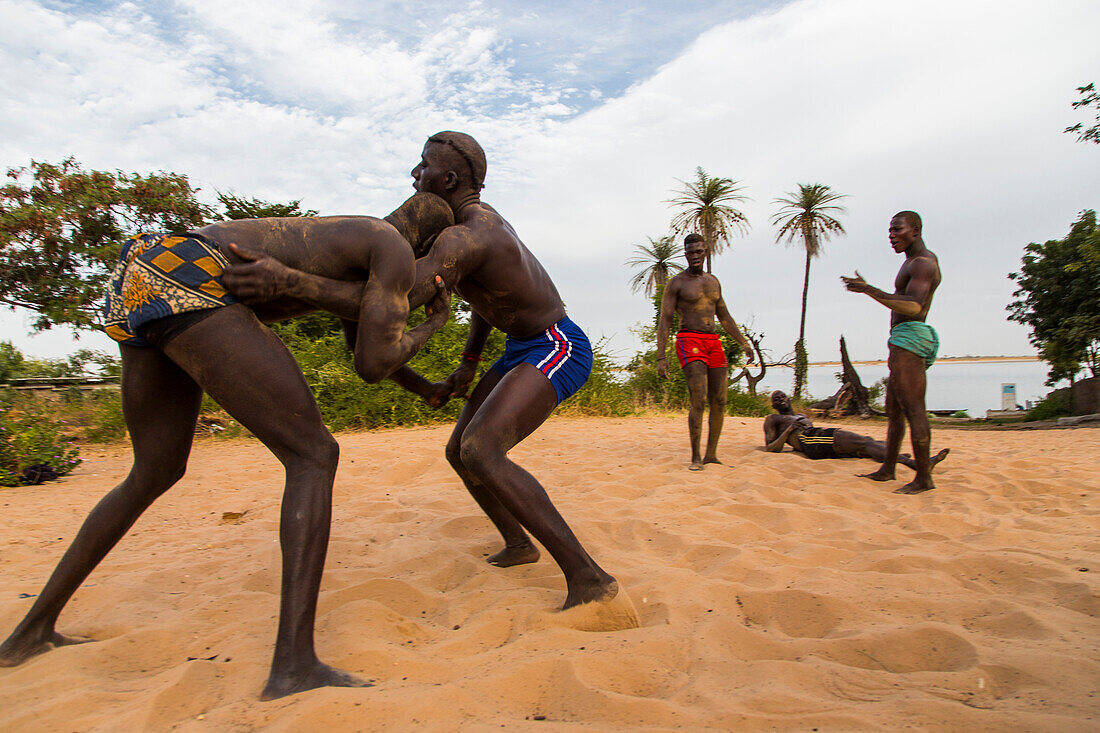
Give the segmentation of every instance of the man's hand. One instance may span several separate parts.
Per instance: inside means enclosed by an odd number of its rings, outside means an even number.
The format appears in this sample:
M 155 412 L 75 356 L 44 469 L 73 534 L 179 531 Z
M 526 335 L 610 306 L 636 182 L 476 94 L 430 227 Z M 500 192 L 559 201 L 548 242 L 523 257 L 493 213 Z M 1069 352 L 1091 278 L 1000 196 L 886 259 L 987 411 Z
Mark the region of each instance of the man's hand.
M 291 270 L 276 260 L 261 253 L 244 249 L 231 242 L 228 249 L 243 262 L 230 264 L 223 273 L 222 280 L 229 291 L 245 304 L 256 304 L 272 301 L 284 294 L 287 288 L 287 274 Z
M 450 398 L 461 398 L 468 399 L 467 393 L 472 382 L 476 374 L 477 369 L 476 362 L 464 359 L 461 364 L 457 367 L 447 379 L 445 383 L 450 385 Z
M 856 269 L 854 277 L 850 277 L 841 276 L 844 285 L 848 291 L 859 293 L 867 293 L 871 287 L 857 271 Z
M 435 409 L 442 408 L 449 400 L 451 396 L 452 387 L 449 380 L 441 382 L 433 383 L 427 391 L 421 395 L 422 399 L 430 406 Z
M 742 350 L 745 357 L 745 366 L 749 366 L 755 363 L 756 357 L 750 343 L 741 344 Z
M 659 377 L 663 379 L 669 379 L 669 375 L 667 367 L 667 357 L 661 355 L 657 360 L 657 372 Z
M 437 320 L 441 317 L 443 323 L 449 318 L 451 297 L 445 286 L 441 277 L 436 274 L 434 282 L 436 289 L 435 294 L 431 301 L 425 305 L 425 314 L 429 319 L 434 315 Z

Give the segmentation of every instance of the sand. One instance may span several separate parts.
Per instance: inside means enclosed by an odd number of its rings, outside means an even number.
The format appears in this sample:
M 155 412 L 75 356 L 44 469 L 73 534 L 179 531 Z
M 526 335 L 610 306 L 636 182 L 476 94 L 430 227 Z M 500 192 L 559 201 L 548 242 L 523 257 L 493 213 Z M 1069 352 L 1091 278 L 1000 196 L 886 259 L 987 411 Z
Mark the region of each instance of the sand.
M 94 637 L 97 643 L 61 648 L 0 672 L 0 731 L 147 731 L 566 730 L 944 730 L 1080 731 L 1100 729 L 1100 498 L 1100 428 L 1032 431 L 933 430 L 933 448 L 953 448 L 936 475 L 938 490 L 914 497 L 890 493 L 895 486 L 854 478 L 875 464 L 853 459 L 812 462 L 794 453 L 764 454 L 760 419 L 728 418 L 719 454 L 729 465 L 689 473 L 684 415 L 617 419 L 554 418 L 512 454 L 541 480 L 590 553 L 619 580 L 638 610 L 640 629 L 586 632 L 554 609 L 564 601 L 564 580 L 546 552 L 537 564 L 501 569 L 483 562 L 500 542 L 441 454 L 449 426 L 341 435 L 332 537 L 318 611 L 317 644 L 322 660 L 376 681 L 371 689 L 318 689 L 272 702 L 259 702 L 274 641 L 278 599 L 280 466 L 256 441 L 199 441 L 183 481 L 151 508 L 81 588 L 60 618 L 59 631 Z M 14 628 L 45 580 L 91 506 L 128 470 L 128 449 L 87 447 L 80 470 L 58 483 L 0 491 L 0 637 Z M 882 422 L 849 426 L 882 438 Z

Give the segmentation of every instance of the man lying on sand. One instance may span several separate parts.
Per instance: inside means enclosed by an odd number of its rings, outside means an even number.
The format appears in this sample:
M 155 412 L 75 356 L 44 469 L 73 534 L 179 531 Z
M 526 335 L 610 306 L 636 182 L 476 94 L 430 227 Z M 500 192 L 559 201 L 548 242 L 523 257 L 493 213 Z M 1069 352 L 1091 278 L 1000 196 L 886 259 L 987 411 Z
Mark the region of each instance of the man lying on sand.
M 406 365 L 390 377 L 437 408 L 453 397 L 465 396 L 474 378 L 486 340 L 494 326 L 508 335 L 505 354 L 480 380 L 466 403 L 446 448 L 446 456 L 477 503 L 500 531 L 506 546 L 487 560 L 500 567 L 536 562 L 540 555 L 528 532 L 548 550 L 566 576 L 567 594 L 563 608 L 601 602 L 604 628 L 637 627 L 637 615 L 614 578 L 597 565 L 580 543 L 536 479 L 506 456 L 510 450 L 540 426 L 559 403 L 577 391 L 588 378 L 592 363 L 592 349 L 584 333 L 568 318 L 559 293 L 544 268 L 520 240 L 511 225 L 480 199 L 487 165 L 482 147 L 469 135 L 449 131 L 430 136 L 412 173 L 417 191 L 437 194 L 451 204 L 457 224 L 440 235 L 428 255 L 417 263 L 417 283 L 409 297 L 412 308 L 430 299 L 436 277 L 468 301 L 473 312 L 462 362 L 446 381 L 433 385 Z M 317 305 L 340 315 L 340 301 L 356 303 L 355 286 L 294 274 L 272 283 L 289 295 L 309 299 Z
M 385 220 L 369 217 L 312 217 L 229 221 L 179 235 L 139 234 L 126 242 L 108 288 L 105 331 L 121 343 L 122 402 L 135 457 L 129 475 L 94 507 L 25 618 L 0 647 L 0 666 L 13 666 L 54 647 L 88 641 L 55 632 L 56 619 L 74 592 L 151 503 L 183 477 L 204 390 L 267 446 L 283 464 L 286 476 L 280 533 L 283 560 L 280 617 L 272 665 L 261 699 L 271 699 L 322 686 L 365 686 L 370 684 L 322 663 L 315 654 L 313 636 L 316 605 L 329 537 L 332 487 L 338 460 L 338 445 L 325 426 L 302 372 L 281 341 L 261 323 L 313 311 L 313 305 L 283 297 L 249 308 L 226 291 L 230 283 L 231 242 L 327 277 L 360 281 L 355 365 L 363 379 L 376 383 L 410 358 L 449 317 L 449 297 L 441 287 L 433 292 L 428 320 L 407 332 L 408 293 L 414 282 L 414 259 L 453 218 L 450 208 L 439 197 L 417 194 Z M 244 266 L 245 271 L 265 266 L 260 262 Z
M 869 458 L 881 462 L 886 454 L 886 444 L 871 437 L 836 428 L 816 428 L 810 420 L 803 415 L 793 413 L 789 397 L 784 392 L 777 390 L 771 394 L 772 405 L 778 414 L 769 415 L 764 421 L 765 449 L 770 452 L 781 452 L 785 444 L 789 444 L 794 451 L 803 453 L 807 458 L 814 459 L 857 457 Z M 897 461 L 915 470 L 917 465 L 907 454 L 901 454 Z M 942 449 L 930 462 L 934 467 L 948 455 L 950 449 Z

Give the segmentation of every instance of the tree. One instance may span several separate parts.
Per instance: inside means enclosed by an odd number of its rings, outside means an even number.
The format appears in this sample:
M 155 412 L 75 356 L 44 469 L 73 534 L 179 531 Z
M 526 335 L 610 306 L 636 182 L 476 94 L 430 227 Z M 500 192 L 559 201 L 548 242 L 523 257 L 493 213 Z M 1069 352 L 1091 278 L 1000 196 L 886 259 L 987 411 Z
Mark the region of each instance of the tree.
M 680 209 L 674 216 L 670 225 L 674 232 L 681 234 L 691 232 L 702 235 L 707 249 L 707 272 L 712 271 L 712 255 L 721 253 L 734 234 L 748 232 L 748 218 L 730 204 L 749 199 L 739 193 L 742 189 L 738 182 L 727 178 L 709 176 L 702 167 L 697 167 L 695 180 L 690 182 L 679 181 L 683 186 L 667 203 Z
M 1005 308 L 1010 312 L 1009 319 L 1028 325 L 1031 330 L 1030 340 L 1050 366 L 1047 383 L 1052 386 L 1062 379 L 1073 379 L 1085 364 L 1094 376 L 1100 376 L 1100 235 L 1095 210 L 1085 210 L 1073 224 L 1065 239 L 1027 244 L 1020 271 L 1008 275 L 1018 286 L 1013 301 Z
M 647 298 L 652 296 L 656 289 L 666 284 L 672 275 L 683 270 L 683 266 L 673 260 L 682 254 L 682 247 L 676 244 L 673 235 L 668 235 L 655 239 L 647 236 L 650 245 L 635 245 L 636 254 L 624 263 L 630 268 L 640 268 L 630 279 L 631 290 L 636 293 L 642 287 Z
M 58 323 L 87 329 L 93 327 L 98 315 L 98 304 L 124 238 L 139 231 L 180 231 L 203 225 L 213 211 L 199 202 L 186 176 L 173 173 L 135 173 L 86 171 L 70 157 L 57 164 L 32 161 L 28 167 L 8 169 L 10 183 L 0 188 L 0 303 L 35 311 L 40 315 L 33 327 L 42 331 Z
M 233 194 L 219 192 L 217 197 L 224 210 L 223 218 L 232 220 L 264 218 L 314 216 L 318 214 L 317 210 L 308 209 L 303 212 L 300 208 L 300 199 L 291 201 L 285 204 L 272 203 L 253 198 L 247 198 L 239 197 Z
M 846 209 L 834 203 L 847 196 L 833 192 L 828 185 L 816 184 L 798 184 L 800 191 L 773 200 L 781 206 L 772 219 L 772 224 L 779 227 L 776 237 L 777 244 L 785 239 L 788 246 L 799 236 L 805 251 L 805 262 L 801 309 L 799 337 L 796 347 L 794 398 L 799 399 L 807 378 L 808 360 L 804 342 L 810 266 L 812 259 L 820 254 L 822 242 L 827 240 L 832 234 L 845 234 L 843 226 L 833 215 L 844 213 Z
M 1065 133 L 1078 133 L 1078 141 L 1082 142 L 1091 141 L 1100 145 L 1100 92 L 1095 91 L 1094 84 L 1089 84 L 1076 88 L 1081 98 L 1071 104 L 1075 109 L 1082 108 L 1086 109 L 1090 106 L 1097 107 L 1096 124 L 1084 129 L 1083 123 L 1078 123 L 1065 129 Z

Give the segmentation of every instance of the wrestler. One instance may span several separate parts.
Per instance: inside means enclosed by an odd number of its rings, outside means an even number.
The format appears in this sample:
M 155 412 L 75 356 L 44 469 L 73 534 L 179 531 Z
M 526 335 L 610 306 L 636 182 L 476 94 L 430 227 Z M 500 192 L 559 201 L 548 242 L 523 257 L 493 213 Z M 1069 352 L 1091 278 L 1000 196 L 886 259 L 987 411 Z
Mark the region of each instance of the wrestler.
M 719 463 L 716 452 L 724 421 L 728 387 L 728 363 L 715 326 L 716 317 L 727 332 L 741 344 L 748 365 L 753 362 L 752 348 L 729 313 L 722 296 L 720 283 L 714 275 L 703 271 L 707 251 L 703 239 L 699 234 L 688 234 L 684 242 L 684 253 L 689 267 L 669 280 L 663 293 L 657 335 L 658 375 L 668 379 L 666 346 L 674 312 L 680 315 L 680 329 L 676 335 L 676 353 L 686 378 L 690 400 L 688 423 L 692 455 L 690 470 L 701 471 L 707 463 Z M 703 413 L 709 404 L 709 413 L 706 454 L 700 452 Z
M 895 493 L 914 494 L 935 488 L 931 475 L 930 446 L 931 433 L 925 405 L 926 369 L 934 363 L 939 344 L 935 330 L 925 322 L 935 292 L 942 278 L 937 257 L 926 246 L 922 236 L 922 223 L 919 214 L 904 210 L 891 219 L 888 232 L 889 241 L 894 251 L 906 257 L 896 277 L 894 293 L 890 294 L 868 284 L 856 270 L 855 277 L 841 277 L 847 290 L 866 294 L 889 309 L 891 313 L 891 329 L 888 344 L 888 380 L 886 394 L 888 425 L 885 455 L 880 469 L 864 476 L 877 481 L 893 480 L 907 421 L 910 429 L 916 475 L 913 481 L 897 489 Z
M 448 289 L 460 294 L 471 306 L 470 327 L 461 363 L 445 381 L 433 385 L 406 365 L 390 377 L 437 408 L 452 398 L 465 396 L 475 377 L 480 355 L 493 327 L 507 334 L 505 355 L 484 373 L 466 402 L 447 445 L 446 456 L 473 497 L 501 533 L 505 547 L 488 558 L 488 563 L 502 567 L 536 562 L 540 555 L 528 532 L 548 550 L 566 577 L 567 593 L 563 610 L 591 602 L 607 601 L 609 610 L 619 590 L 616 580 L 592 560 L 537 480 L 508 457 L 508 452 L 540 426 L 560 402 L 582 387 L 592 368 L 592 349 L 584 332 L 569 319 L 554 283 L 508 222 L 480 198 L 487 166 L 482 148 L 470 135 L 447 131 L 431 135 L 412 174 L 416 191 L 439 194 L 455 211 L 456 225 L 442 232 L 426 257 L 417 261 L 417 283 L 409 297 L 413 308 L 431 296 L 433 278 L 440 276 Z M 316 278 L 310 287 L 300 287 L 301 273 L 273 277 L 273 285 L 291 295 L 318 298 L 316 304 L 339 314 L 339 301 L 354 302 L 354 288 Z M 623 626 L 637 626 L 637 617 L 619 618 Z
M 770 452 L 782 452 L 784 445 L 790 445 L 794 451 L 799 452 L 811 459 L 845 458 L 849 457 L 868 458 L 881 462 L 886 454 L 886 445 L 868 436 L 837 428 L 816 428 L 806 416 L 792 412 L 790 398 L 783 392 L 778 390 L 771 393 L 771 403 L 777 414 L 767 416 L 764 421 L 765 449 Z M 915 470 L 917 465 L 907 454 L 900 454 L 897 461 Z M 942 449 L 930 462 L 934 467 L 948 455 L 950 449 Z
M 235 419 L 259 438 L 284 465 L 286 475 L 280 529 L 283 566 L 279 623 L 271 671 L 261 698 L 267 700 L 322 686 L 366 686 L 370 683 L 322 663 L 314 651 L 314 618 L 330 528 L 332 486 L 338 459 L 338 445 L 327 429 L 300 369 L 281 341 L 261 323 L 315 310 L 305 302 L 283 297 L 249 309 L 229 293 L 229 242 L 329 277 L 360 281 L 355 367 L 366 381 L 379 381 L 413 355 L 449 315 L 449 298 L 442 288 L 435 291 L 427 321 L 406 332 L 409 291 L 415 279 L 414 247 L 421 248 L 453 220 L 449 207 L 437 197 L 417 195 L 385 220 L 368 217 L 315 217 L 229 221 L 178 235 L 137 235 L 126 243 L 109 285 L 104 330 L 121 344 L 123 409 L 135 456 L 129 475 L 94 507 L 28 613 L 0 648 L 0 666 L 13 666 L 54 647 L 91 640 L 60 635 L 55 629 L 58 616 L 73 593 L 152 502 L 183 477 L 204 390 Z M 265 266 L 261 260 L 244 269 Z

